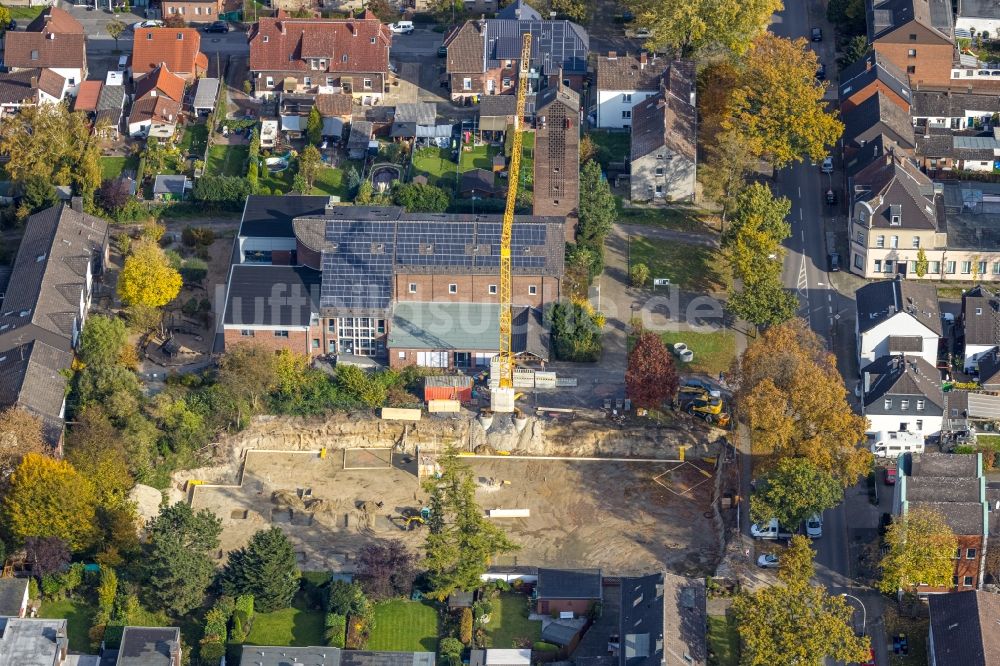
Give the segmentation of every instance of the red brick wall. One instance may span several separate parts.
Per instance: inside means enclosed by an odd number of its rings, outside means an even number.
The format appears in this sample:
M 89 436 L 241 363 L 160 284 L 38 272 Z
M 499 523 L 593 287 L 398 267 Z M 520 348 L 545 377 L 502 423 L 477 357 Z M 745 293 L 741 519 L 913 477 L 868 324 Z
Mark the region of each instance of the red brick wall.
M 438 302 L 497 303 L 498 295 L 489 293 L 489 285 L 496 285 L 499 289 L 499 276 L 460 275 L 397 274 L 395 278 L 395 293 L 397 301 Z M 549 277 L 514 275 L 512 283 L 514 304 L 538 307 L 559 298 L 559 282 L 554 278 Z M 454 294 L 449 293 L 449 284 L 455 284 L 458 292 Z M 416 293 L 409 293 L 409 283 L 416 283 Z M 535 286 L 537 292 L 533 295 L 528 293 L 530 285 Z
M 277 265 L 291 265 L 292 251 L 286 250 L 272 250 L 272 264 Z
M 310 352 L 310 333 L 302 330 L 290 330 L 287 338 L 274 336 L 274 331 L 253 329 L 254 337 L 245 337 L 241 335 L 241 328 L 225 328 L 224 333 L 224 343 L 226 348 L 240 344 L 256 344 L 276 351 L 285 349 L 302 354 Z
M 951 85 L 951 67 L 954 48 L 947 44 L 938 44 L 930 45 L 913 42 L 907 43 L 890 43 L 879 41 L 875 43 L 875 51 L 894 64 L 909 75 L 910 85 Z M 908 54 L 909 49 L 916 49 L 916 56 L 911 58 Z M 911 73 L 909 66 L 914 68 Z
M 163 0 L 161 4 L 164 19 L 171 16 L 179 16 L 187 22 L 211 22 L 218 19 L 219 7 L 219 3 L 213 1 L 199 2 L 193 2 L 187 1 L 179 2 L 175 2 L 171 0 Z M 195 7 L 200 8 L 200 14 L 196 13 Z
M 904 110 L 909 112 L 909 102 L 898 95 L 881 81 L 877 80 L 874 83 L 854 92 L 851 96 L 845 99 L 841 103 L 841 113 L 846 113 L 856 107 L 869 98 L 880 92 L 890 100 Z
M 583 600 L 554 599 L 550 600 L 538 600 L 537 611 L 540 614 L 549 615 L 572 611 L 575 615 L 580 616 L 587 614 L 593 602 L 592 600 Z
M 917 591 L 922 594 L 956 591 L 962 591 L 979 588 L 980 564 L 982 560 L 984 543 L 982 536 L 958 535 L 958 541 L 961 557 L 954 561 L 954 575 L 958 577 L 958 587 L 939 588 L 920 586 Z M 967 559 L 967 552 L 970 548 L 975 549 L 975 555 L 973 559 Z M 972 586 L 964 586 L 964 579 L 967 575 L 972 578 Z

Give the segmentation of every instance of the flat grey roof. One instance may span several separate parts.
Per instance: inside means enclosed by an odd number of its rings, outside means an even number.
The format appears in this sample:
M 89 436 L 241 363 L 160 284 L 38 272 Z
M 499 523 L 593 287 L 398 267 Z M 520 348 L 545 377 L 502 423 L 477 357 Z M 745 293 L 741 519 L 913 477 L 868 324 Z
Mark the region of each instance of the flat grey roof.
M 34 619 L 0 618 L 0 666 L 53 666 L 60 643 L 68 645 L 66 635 L 67 623 L 66 619 Z
M 193 103 L 192 105 L 194 109 L 201 109 L 201 108 L 214 109 L 218 95 L 220 86 L 219 79 L 206 77 L 198 80 Z

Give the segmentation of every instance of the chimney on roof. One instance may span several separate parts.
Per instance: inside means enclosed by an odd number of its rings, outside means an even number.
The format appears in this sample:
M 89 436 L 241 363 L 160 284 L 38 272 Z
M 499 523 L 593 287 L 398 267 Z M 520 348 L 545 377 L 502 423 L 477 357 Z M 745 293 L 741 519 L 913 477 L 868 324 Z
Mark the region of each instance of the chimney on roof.
M 70 200 L 70 205 L 71 209 L 82 214 L 83 210 L 82 196 L 73 196 Z
M 47 36 L 47 39 L 52 40 L 56 39 L 55 38 L 55 33 L 53 32 L 48 32 L 46 36 Z
M 29 83 L 30 87 L 34 89 L 38 87 L 38 77 L 36 76 L 31 76 L 30 79 Z
M 280 31 L 282 35 L 286 35 L 287 33 L 286 26 L 283 20 L 279 23 L 280 27 Z
M 647 65 L 648 59 L 647 53 L 644 51 L 639 54 L 640 69 L 644 70 L 645 66 Z
M 608 59 L 611 60 L 617 60 L 617 52 L 615 51 L 609 51 L 608 54 Z

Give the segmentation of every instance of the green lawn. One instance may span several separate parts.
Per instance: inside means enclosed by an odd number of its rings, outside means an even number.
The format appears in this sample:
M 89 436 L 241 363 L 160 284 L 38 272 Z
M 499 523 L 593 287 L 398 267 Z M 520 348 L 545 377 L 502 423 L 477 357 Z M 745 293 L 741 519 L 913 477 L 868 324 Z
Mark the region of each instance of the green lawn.
M 374 612 L 374 625 L 369 638 L 367 649 L 372 650 L 405 651 L 426 651 L 433 652 L 437 651 L 438 621 L 437 611 L 430 603 L 404 600 L 393 600 L 376 605 Z
M 724 371 L 728 372 L 735 357 L 735 338 L 733 333 L 727 329 L 705 333 L 682 331 L 673 331 L 662 333 L 660 337 L 670 350 L 676 342 L 684 342 L 694 353 L 694 361 L 684 365 L 684 370 L 715 376 Z
M 42 4 L 33 7 L 19 6 L 7 6 L 12 19 L 25 22 L 21 25 L 25 25 L 29 22 L 34 19 L 45 9 L 46 5 L 40 5 Z
M 346 161 L 336 168 L 324 166 L 320 167 L 313 185 L 312 194 L 323 195 L 335 195 L 341 197 L 341 200 L 347 200 L 348 194 L 345 179 L 346 172 L 353 166 L 360 174 L 361 164 L 355 161 Z
M 197 124 L 190 124 L 186 126 L 179 145 L 184 153 L 193 155 L 195 159 L 202 159 L 207 144 L 208 134 L 208 126 L 202 123 Z
M 639 263 L 645 263 L 650 272 L 650 279 L 667 278 L 675 285 L 686 291 L 708 293 L 720 291 L 725 288 L 728 282 L 725 276 L 729 268 L 718 250 L 705 246 L 636 236 L 632 236 L 630 244 L 630 266 Z
M 447 148 L 422 148 L 414 152 L 412 160 L 413 164 L 412 176 L 423 175 L 427 177 L 429 184 L 440 187 L 450 191 L 455 188 L 457 166 L 451 159 L 451 150 Z
M 217 145 L 209 147 L 206 168 L 206 173 L 224 176 L 246 176 L 246 164 L 249 152 L 249 146 L 238 146 Z
M 533 169 L 534 161 L 535 132 L 526 132 L 523 136 L 521 164 L 521 176 L 520 187 L 526 187 L 528 191 L 533 191 L 533 179 L 534 173 Z
M 624 208 L 620 197 L 616 197 L 618 204 L 618 220 L 625 224 L 637 224 L 654 226 L 681 231 L 699 233 L 718 233 L 718 218 L 707 211 L 693 207 L 680 204 L 658 208 Z
M 269 613 L 255 613 L 251 631 L 244 644 L 254 645 L 285 646 L 301 647 L 324 645 L 324 616 L 323 612 L 303 609 L 301 602 L 296 601 L 293 607 Z
M 102 180 L 117 179 L 125 169 L 137 170 L 138 164 L 138 157 L 133 155 L 129 157 L 111 156 L 101 157 L 100 162 L 102 175 L 101 176 Z
M 68 626 L 67 631 L 70 651 L 90 653 L 90 643 L 89 632 L 96 612 L 96 608 L 81 600 L 64 599 L 57 601 L 43 601 L 38 615 L 42 618 L 66 618 Z
M 492 172 L 492 158 L 496 155 L 502 153 L 502 147 L 495 147 L 488 144 L 477 146 L 468 151 L 463 148 L 460 154 L 459 172 L 463 172 L 478 168 L 485 169 Z
M 541 622 L 528 620 L 529 610 L 528 599 L 526 595 L 513 593 L 505 593 L 500 596 L 499 602 L 495 603 L 490 622 L 486 627 L 490 647 L 501 649 L 518 647 L 526 642 L 532 644 L 541 640 Z
M 627 160 L 630 154 L 630 133 L 626 131 L 615 132 L 596 130 L 587 133 L 597 148 L 596 159 L 601 166 L 606 170 L 610 162 L 623 162 Z
M 739 660 L 739 638 L 735 623 L 725 616 L 717 616 L 709 615 L 708 620 L 708 628 L 707 639 L 709 651 L 709 664 L 715 666 L 738 666 Z

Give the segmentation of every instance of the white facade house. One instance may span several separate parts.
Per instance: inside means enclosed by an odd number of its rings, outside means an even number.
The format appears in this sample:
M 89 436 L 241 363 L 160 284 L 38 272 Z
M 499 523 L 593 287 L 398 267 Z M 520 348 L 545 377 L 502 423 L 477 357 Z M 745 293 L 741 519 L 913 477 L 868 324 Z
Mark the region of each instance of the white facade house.
M 612 52 L 598 57 L 596 68 L 597 93 L 596 126 L 603 129 L 617 129 L 630 128 L 632 124 L 633 107 L 660 92 L 660 82 L 669 62 L 643 53 L 636 56 Z
M 867 432 L 887 434 L 891 437 L 896 433 L 918 434 L 927 437 L 940 433 L 945 413 L 945 401 L 938 370 L 918 355 L 895 354 L 881 357 L 862 369 L 862 413 L 868 421 Z
M 962 311 L 960 324 L 964 332 L 964 342 L 963 367 L 966 373 L 973 374 L 977 371 L 980 358 L 1000 345 L 1000 302 L 994 294 L 980 284 L 964 294 L 962 298 Z
M 918 356 L 932 367 L 936 367 L 939 341 L 942 334 L 942 325 L 936 288 L 933 284 L 918 283 L 899 278 L 866 284 L 856 291 L 857 320 L 856 331 L 859 367 L 862 368 L 882 357 L 892 354 L 904 354 Z
M 992 0 L 958 0 L 955 25 L 956 37 L 968 37 L 972 35 L 979 35 L 995 37 L 1000 33 L 1000 7 Z

